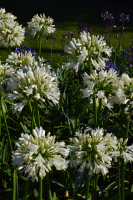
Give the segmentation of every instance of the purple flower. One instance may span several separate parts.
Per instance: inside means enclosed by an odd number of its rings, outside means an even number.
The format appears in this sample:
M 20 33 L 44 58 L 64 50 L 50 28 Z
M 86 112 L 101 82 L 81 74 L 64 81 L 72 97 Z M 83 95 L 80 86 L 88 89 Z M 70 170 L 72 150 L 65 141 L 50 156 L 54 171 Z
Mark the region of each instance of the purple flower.
M 90 34 L 92 30 L 85 24 L 81 25 L 80 25 L 77 30 L 78 32 L 79 33 L 84 31 L 88 33 L 89 32 Z
M 24 54 L 26 51 L 27 53 L 31 52 L 32 56 L 35 57 L 36 52 L 34 52 L 36 51 L 27 46 L 23 45 L 23 46 L 20 47 L 22 48 L 16 48 L 15 51 L 17 54 L 22 52 Z
M 132 67 L 133 65 L 133 48 L 131 49 L 129 49 L 122 52 L 121 55 L 123 59 L 123 63 L 128 67 Z
M 61 41 L 63 44 L 64 40 L 64 39 L 68 38 L 69 39 L 75 38 L 75 37 L 73 32 L 69 32 L 67 33 L 63 35 L 62 34 L 63 38 Z
M 56 37 L 55 37 L 52 35 L 48 36 L 47 36 L 45 40 L 46 41 L 48 41 L 50 39 L 54 41 L 55 43 L 56 41 Z
M 105 70 L 107 70 L 107 73 L 111 67 L 112 68 L 113 68 L 116 72 L 118 68 L 117 68 L 115 63 L 113 63 L 109 60 L 106 65 Z M 117 73 L 118 75 L 118 72 Z
M 30 35 L 27 31 L 26 29 L 25 31 L 25 35 L 30 36 Z
M 106 27 L 107 28 L 112 28 L 112 27 L 116 28 L 116 27 L 113 15 L 112 13 L 108 13 L 108 11 L 104 13 L 101 13 L 101 17 L 103 18 L 103 23 Z
M 126 14 L 122 13 L 118 16 L 117 17 L 117 21 L 120 21 L 125 22 L 123 21 L 129 22 L 129 15 L 124 15 Z

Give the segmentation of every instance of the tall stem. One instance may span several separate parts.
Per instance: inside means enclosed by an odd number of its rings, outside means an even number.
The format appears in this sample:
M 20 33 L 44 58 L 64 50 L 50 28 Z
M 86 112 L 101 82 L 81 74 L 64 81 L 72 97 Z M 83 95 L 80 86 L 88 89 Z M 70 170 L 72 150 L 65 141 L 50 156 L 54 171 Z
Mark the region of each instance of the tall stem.
M 14 170 L 13 175 L 13 200 L 16 200 L 16 170 Z
M 122 171 L 121 176 L 121 200 L 124 200 L 125 193 L 124 192 L 124 184 L 125 170 L 125 163 L 123 157 L 121 163 L 122 163 L 121 166 L 122 166 L 121 171 Z
M 51 191 L 50 182 L 49 174 L 47 174 L 47 186 L 48 196 L 48 200 L 52 200 L 52 195 Z
M 87 169 L 87 174 L 86 172 L 87 176 L 86 189 L 86 191 L 85 200 L 89 200 L 88 194 L 89 192 L 90 179 L 90 175 L 88 175 L 89 171 L 89 169 Z
M 13 151 L 12 146 L 11 140 L 8 128 L 6 119 L 3 106 L 2 98 L 0 98 L 1 107 L 3 116 L 6 129 L 8 139 L 9 143 L 10 151 L 12 152 Z
M 52 38 L 51 40 L 51 64 L 52 62 Z
M 39 37 L 39 58 L 41 55 L 41 49 L 42 37 Z
M 130 116 L 126 118 L 126 128 L 124 140 L 125 139 L 129 138 L 128 137 L 129 126 L 130 124 L 131 114 Z
M 97 112 L 96 99 L 95 93 L 93 93 L 93 101 L 94 115 L 94 128 L 97 128 Z
M 42 200 L 42 179 L 43 178 L 39 177 L 39 195 L 38 200 Z
M 99 126 L 100 118 L 101 109 L 102 103 L 102 99 L 100 98 L 99 102 L 99 106 L 97 112 L 97 128 Z
M 29 100 L 29 104 L 31 112 L 31 133 L 32 135 L 33 126 L 33 124 L 35 129 L 36 125 L 36 124 L 34 116 L 35 111 L 35 107 L 33 103 L 33 107 L 32 109 L 31 102 Z
M 38 101 L 36 100 L 34 100 L 35 110 L 36 119 L 37 123 L 37 127 L 40 128 L 40 119 L 38 105 Z
M 121 200 L 121 191 L 120 178 L 120 158 L 118 157 L 117 165 L 118 177 L 118 199 Z
M 97 198 L 97 174 L 95 172 L 94 177 L 94 185 L 93 183 L 94 189 L 94 193 L 93 196 L 94 194 L 93 200 L 96 200 Z
M 92 65 L 90 60 L 89 62 L 89 69 L 91 75 L 92 73 Z

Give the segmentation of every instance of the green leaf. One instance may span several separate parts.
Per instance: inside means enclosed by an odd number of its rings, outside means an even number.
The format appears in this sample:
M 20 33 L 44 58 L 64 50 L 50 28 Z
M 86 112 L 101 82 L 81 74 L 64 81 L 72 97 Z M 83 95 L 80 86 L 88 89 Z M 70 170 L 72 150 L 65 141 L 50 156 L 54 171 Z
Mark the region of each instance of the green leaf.
M 34 189 L 34 196 L 36 200 L 37 200 L 39 195 L 36 189 Z

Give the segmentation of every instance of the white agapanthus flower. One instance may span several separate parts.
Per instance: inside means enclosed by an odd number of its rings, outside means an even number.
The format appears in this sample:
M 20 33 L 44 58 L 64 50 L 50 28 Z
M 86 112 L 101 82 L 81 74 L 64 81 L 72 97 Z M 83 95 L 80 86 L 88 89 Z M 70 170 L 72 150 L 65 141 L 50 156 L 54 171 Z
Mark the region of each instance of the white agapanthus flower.
M 129 105 L 132 102 L 133 98 L 133 78 L 131 78 L 126 74 L 123 73 L 123 74 L 117 79 L 118 80 L 113 83 L 113 87 L 114 89 L 113 94 L 110 95 L 109 100 L 110 102 L 115 103 L 120 105 L 123 104 L 127 104 L 127 101 Z
M 46 131 L 42 129 L 42 127 L 38 128 L 36 127 L 33 131 L 33 135 L 30 135 L 22 133 L 20 139 L 19 137 L 19 142 L 15 143 L 17 147 L 17 151 L 16 149 L 12 154 L 12 165 L 16 165 L 17 166 L 17 170 L 22 170 L 19 172 L 25 172 L 25 174 L 28 174 L 27 178 L 32 178 L 30 179 L 34 182 L 35 180 L 38 181 L 38 177 L 44 178 L 52 169 L 53 165 L 57 170 L 65 170 L 68 166 L 69 161 L 64 160 L 66 159 L 66 158 L 69 154 L 69 149 L 65 147 L 65 142 L 55 142 L 55 136 L 50 136 L 49 132 L 46 137 L 45 132 Z
M 27 22 L 28 24 L 28 26 L 31 30 L 31 35 L 35 36 L 37 34 L 41 37 L 42 35 L 46 35 L 48 34 L 55 33 L 53 32 L 57 29 L 53 28 L 56 26 L 54 25 L 53 24 L 54 20 L 51 18 L 50 17 L 46 18 L 45 14 L 41 15 L 40 13 L 40 17 L 37 13 L 32 19 L 31 22 Z
M 33 64 L 35 60 L 35 58 L 33 57 L 31 52 L 26 53 L 28 52 L 22 53 L 22 52 L 20 53 L 12 52 L 11 55 L 8 55 L 8 59 L 6 59 L 6 62 L 10 64 L 12 68 L 13 67 L 16 71 L 20 66 L 20 65 L 25 66 L 29 65 L 27 66 L 29 66 Z
M 116 149 L 113 153 L 112 151 L 112 157 L 113 157 L 115 162 L 117 162 L 117 159 L 118 157 L 123 158 L 125 163 L 129 161 L 132 162 L 133 160 L 133 144 L 129 146 L 127 146 L 128 137 L 127 139 L 123 141 L 123 138 L 120 138 L 117 143 L 116 145 Z
M 75 167 L 80 165 L 78 171 L 83 172 L 83 171 L 85 168 L 89 169 L 89 174 L 92 175 L 95 173 L 98 174 L 101 172 L 104 176 L 107 172 L 108 174 L 108 168 L 111 168 L 111 163 L 112 159 L 111 155 L 113 155 L 109 152 L 113 152 L 117 143 L 117 141 L 115 137 L 113 137 L 111 133 L 108 133 L 104 136 L 103 137 L 104 132 L 103 128 L 97 128 L 99 129 L 91 130 L 91 135 L 90 133 L 86 134 L 84 131 L 84 134 L 83 134 L 78 131 L 75 136 L 77 137 L 72 138 L 73 145 L 68 145 L 68 148 L 72 151 L 74 155 L 73 157 L 74 159 L 70 161 Z
M 83 80 L 85 88 L 86 89 L 80 89 L 81 92 L 83 92 L 83 94 L 82 98 L 90 98 L 90 103 L 93 103 L 93 99 L 92 96 L 94 92 L 96 95 L 96 99 L 97 107 L 99 104 L 99 100 L 102 99 L 102 107 L 108 106 L 106 107 L 111 108 L 112 108 L 113 103 L 112 103 L 108 100 L 111 93 L 114 91 L 113 84 L 114 83 L 116 82 L 118 77 L 117 76 L 117 72 L 112 68 L 110 68 L 108 72 L 103 70 L 99 71 L 101 72 L 96 72 L 96 70 L 93 70 L 93 74 L 88 75 L 87 73 L 84 73 Z
M 13 101 L 19 99 L 23 101 L 20 103 L 16 103 L 10 108 L 14 110 L 14 113 L 18 111 L 21 112 L 21 111 L 26 104 L 28 104 L 28 101 L 33 101 L 34 99 L 41 100 L 43 103 L 45 100 L 45 98 L 49 98 L 48 99 L 53 101 L 54 104 L 58 103 L 60 94 L 60 92 L 58 88 L 58 80 L 57 82 L 58 77 L 47 68 L 43 67 L 35 66 L 34 68 L 29 66 L 26 68 L 20 69 L 15 73 L 11 76 L 11 77 L 7 82 L 7 86 L 6 90 L 12 91 L 14 93 L 11 93 L 5 94 L 7 100 Z
M 18 17 L 16 17 L 10 13 L 6 13 L 4 8 L 3 10 L 1 7 L 0 12 L 0 45 L 3 45 L 4 47 L 15 46 L 20 46 L 20 44 L 24 41 L 25 29 L 26 28 L 22 28 L 22 25 L 19 25 L 19 23 L 15 21 L 14 20 Z
M 78 67 L 81 64 L 85 63 L 87 66 L 90 61 L 95 68 L 96 69 L 104 69 L 105 67 L 105 62 L 108 61 L 108 58 L 103 57 L 102 53 L 104 53 L 108 56 L 110 57 L 112 49 L 108 47 L 104 39 L 104 37 L 100 36 L 96 36 L 92 35 L 91 37 L 90 33 L 82 32 L 80 34 L 80 39 L 76 40 L 75 38 L 72 38 L 72 41 L 70 41 L 69 45 L 65 45 L 64 49 L 64 53 L 65 52 L 73 56 L 70 67 L 74 68 L 73 67 L 72 63 L 78 63 Z M 76 68 L 76 71 L 78 71 L 78 68 Z M 64 64 L 67 65 L 67 63 Z M 68 62 L 69 64 L 69 59 Z
M 1 64 L 1 60 L 0 63 L 0 90 L 3 91 L 4 90 L 3 85 L 7 84 L 6 83 L 6 82 L 11 74 L 15 72 L 14 71 L 7 63 L 5 64 Z

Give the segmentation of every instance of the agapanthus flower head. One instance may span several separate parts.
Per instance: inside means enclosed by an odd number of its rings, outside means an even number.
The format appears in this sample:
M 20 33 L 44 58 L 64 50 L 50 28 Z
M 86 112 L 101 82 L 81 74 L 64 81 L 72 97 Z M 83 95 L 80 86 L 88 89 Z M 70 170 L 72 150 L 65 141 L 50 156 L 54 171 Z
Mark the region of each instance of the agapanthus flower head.
M 22 25 L 19 25 L 18 22 L 15 21 L 16 17 L 10 13 L 6 13 L 4 8 L 3 10 L 1 7 L 0 12 L 0 45 L 2 45 L 6 47 L 13 46 L 17 46 L 15 45 L 21 46 L 19 45 L 23 42 L 25 33 L 25 28 L 22 28 Z
M 7 64 L 1 64 L 1 60 L 0 63 L 0 91 L 3 91 L 5 89 L 4 86 L 5 84 L 6 86 L 6 81 L 9 77 L 9 75 L 10 75 L 13 73 L 13 69 L 6 63 Z
M 54 41 L 55 43 L 56 41 L 56 37 L 55 37 L 52 35 L 48 36 L 47 36 L 45 40 L 46 41 L 48 41 L 50 39 Z
M 106 13 L 101 13 L 101 17 L 103 18 L 103 23 L 106 27 L 107 28 L 112 28 L 112 27 L 116 28 L 116 27 L 113 15 L 112 13 L 108 13 L 108 11 L 104 12 Z
M 121 55 L 123 59 L 124 65 L 126 65 L 128 67 L 132 67 L 133 65 L 133 48 L 126 50 L 121 53 Z
M 111 67 L 112 68 L 117 72 L 118 75 L 117 69 L 119 69 L 116 67 L 116 64 L 111 62 L 111 60 L 110 60 L 108 61 L 107 62 L 105 68 L 106 71 L 107 69 L 107 73 Z
M 40 17 L 37 13 L 32 19 L 31 22 L 27 22 L 28 24 L 28 26 L 31 30 L 31 35 L 33 35 L 33 38 L 37 33 L 41 38 L 43 34 L 44 35 L 47 35 L 53 33 L 55 33 L 53 32 L 57 29 L 53 28 L 56 26 L 54 25 L 53 24 L 54 20 L 51 18 L 50 17 L 46 18 L 45 14 L 41 15 L 40 13 Z
M 129 162 L 128 161 L 132 162 L 133 160 L 133 144 L 129 146 L 127 146 L 127 144 L 128 138 L 124 140 L 122 139 L 124 138 L 120 138 L 119 140 L 118 138 L 118 141 L 116 145 L 116 148 L 114 152 L 112 152 L 112 157 L 113 157 L 115 162 L 117 162 L 117 159 L 118 157 L 123 158 L 125 163 Z
M 88 33 L 89 32 L 90 34 L 92 30 L 86 25 L 88 24 L 83 24 L 79 26 L 77 30 L 79 34 L 80 33 L 84 31 Z
M 132 90 L 133 86 L 133 78 L 130 78 L 128 74 L 123 73 L 117 80 L 117 81 L 113 83 L 113 85 L 114 89 L 113 94 L 112 93 L 109 97 L 109 101 L 113 103 L 120 104 L 118 105 L 124 104 L 126 105 L 128 101 L 128 104 L 130 104 L 130 103 L 133 99 L 133 94 Z
M 63 38 L 61 41 L 63 43 L 65 39 L 70 39 L 75 38 L 74 33 L 73 32 L 69 32 L 67 33 L 63 35 L 62 34 Z
M 35 180 L 38 181 L 38 177 L 44 178 L 47 174 L 48 173 L 52 170 L 53 166 L 58 170 L 65 170 L 68 166 L 69 161 L 66 161 L 66 157 L 67 157 L 69 153 L 69 149 L 65 147 L 65 143 L 63 142 L 55 142 L 55 136 L 50 136 L 50 132 L 46 135 L 44 130 L 43 130 L 41 126 L 40 128 L 36 127 L 37 128 L 33 129 L 33 134 L 31 135 L 26 134 L 22 133 L 20 139 L 19 137 L 19 142 L 15 143 L 17 147 L 17 151 L 16 149 L 12 154 L 12 165 L 16 165 L 17 166 L 17 170 L 21 170 L 21 173 L 25 172 L 25 174 L 28 174 L 27 178 L 32 178 L 30 179 L 34 182 Z
M 75 38 L 72 38 L 72 41 L 70 41 L 69 45 L 65 45 L 64 51 L 69 54 L 72 55 L 72 59 L 68 59 L 68 63 L 64 63 L 68 66 L 74 68 L 73 65 L 76 65 L 75 69 L 78 71 L 80 65 L 84 63 L 87 65 L 85 66 L 89 65 L 89 62 L 91 62 L 93 66 L 97 69 L 105 68 L 105 63 L 108 59 L 107 57 L 103 57 L 102 53 L 103 54 L 104 52 L 107 56 L 111 56 L 112 48 L 109 48 L 107 45 L 105 39 L 104 41 L 104 37 L 97 35 L 99 36 L 90 35 L 90 33 L 82 32 L 80 34 L 80 39 L 76 40 Z
M 6 62 L 10 64 L 11 66 L 12 67 L 13 67 L 15 71 L 22 65 L 23 66 L 32 65 L 33 61 L 34 63 L 35 57 L 33 57 L 31 52 L 29 51 L 30 52 L 25 51 L 24 54 L 21 50 L 20 53 L 14 52 L 11 53 L 11 55 L 8 55 L 8 59 L 6 59 Z
M 93 74 L 88 75 L 87 73 L 84 73 L 83 79 L 83 83 L 85 87 L 85 89 L 80 89 L 81 92 L 83 92 L 83 94 L 82 98 L 89 98 L 91 105 L 93 102 L 93 92 L 94 94 L 95 92 L 97 101 L 96 102 L 98 107 L 99 103 L 99 100 L 101 97 L 102 101 L 102 108 L 106 107 L 107 106 L 108 108 L 112 108 L 113 104 L 108 100 L 110 95 L 114 91 L 113 84 L 114 83 L 116 82 L 118 77 L 117 76 L 117 72 L 112 68 L 111 67 L 107 73 L 107 70 L 101 70 L 100 72 L 96 72 L 96 70 L 93 70 Z
M 117 21 L 120 21 L 125 22 L 123 21 L 129 22 L 129 15 L 124 15 L 126 14 L 122 13 L 121 14 L 117 16 Z
M 21 51 L 24 55 L 26 51 L 26 53 L 32 52 L 31 53 L 34 58 L 36 53 L 35 51 L 36 50 L 34 50 L 29 47 L 25 45 L 21 46 L 20 48 L 16 48 L 15 51 L 17 53 L 21 53 Z
M 57 79 L 59 78 L 46 67 L 32 66 L 33 67 L 27 66 L 29 67 L 24 67 L 20 69 L 14 74 L 11 77 L 7 82 L 7 90 L 12 91 L 12 93 L 5 94 L 7 100 L 12 100 L 10 101 L 18 100 L 18 99 L 23 101 L 20 103 L 16 103 L 10 108 L 14 110 L 14 113 L 18 111 L 21 112 L 24 106 L 28 104 L 28 100 L 32 102 L 34 99 L 43 101 L 44 102 L 46 98 L 50 100 L 55 104 L 58 103 L 60 94 L 58 87 L 58 82 Z
M 73 152 L 74 156 L 72 157 L 75 159 L 70 161 L 75 167 L 79 165 L 80 165 L 78 171 L 83 172 L 83 171 L 85 168 L 89 169 L 89 174 L 92 175 L 95 173 L 98 174 L 101 172 L 104 175 L 108 173 L 108 168 L 111 168 L 111 163 L 112 159 L 111 155 L 112 155 L 110 152 L 115 150 L 115 146 L 117 143 L 117 141 L 115 137 L 113 137 L 111 133 L 109 134 L 108 132 L 104 137 L 104 132 L 103 128 L 98 128 L 94 130 L 92 128 L 91 133 L 92 134 L 88 133 L 88 134 L 84 132 L 83 134 L 78 131 L 76 133 L 74 138 L 72 138 L 72 145 L 68 145 L 68 148 Z

